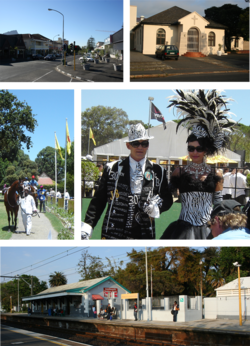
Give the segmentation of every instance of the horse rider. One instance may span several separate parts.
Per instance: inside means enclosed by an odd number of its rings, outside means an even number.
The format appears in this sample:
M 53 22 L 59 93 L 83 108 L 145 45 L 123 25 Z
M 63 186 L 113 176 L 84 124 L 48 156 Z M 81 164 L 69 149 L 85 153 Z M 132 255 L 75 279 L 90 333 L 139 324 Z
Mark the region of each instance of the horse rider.
M 28 236 L 30 235 L 32 224 L 32 213 L 34 212 L 38 212 L 36 208 L 35 202 L 33 197 L 29 194 L 29 187 L 27 186 L 25 187 L 24 188 L 24 194 L 20 199 L 20 205 L 21 209 L 22 219 L 26 234 Z
M 29 183 L 29 185 L 33 186 L 37 191 L 38 183 L 35 179 L 35 176 L 33 174 L 32 179 Z
M 8 192 L 9 186 L 8 188 L 7 184 L 4 184 L 2 194 L 4 195 L 7 190 Z

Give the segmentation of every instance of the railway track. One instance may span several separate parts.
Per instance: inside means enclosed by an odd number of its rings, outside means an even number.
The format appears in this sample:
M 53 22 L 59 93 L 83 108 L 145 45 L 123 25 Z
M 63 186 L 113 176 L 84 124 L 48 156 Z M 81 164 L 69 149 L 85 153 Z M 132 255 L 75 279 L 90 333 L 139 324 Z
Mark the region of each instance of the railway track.
M 41 326 L 27 323 L 19 323 L 4 321 L 4 325 L 17 328 L 22 329 L 28 330 L 34 332 L 62 338 L 72 341 L 78 342 L 92 346 L 124 346 L 128 345 L 135 346 L 135 345 L 140 346 L 160 346 L 173 345 L 168 341 L 158 341 L 136 340 L 129 338 L 124 338 L 117 336 L 106 335 L 98 333 L 89 332 L 79 333 L 79 331 L 70 330 L 62 329 L 59 330 L 58 328 Z

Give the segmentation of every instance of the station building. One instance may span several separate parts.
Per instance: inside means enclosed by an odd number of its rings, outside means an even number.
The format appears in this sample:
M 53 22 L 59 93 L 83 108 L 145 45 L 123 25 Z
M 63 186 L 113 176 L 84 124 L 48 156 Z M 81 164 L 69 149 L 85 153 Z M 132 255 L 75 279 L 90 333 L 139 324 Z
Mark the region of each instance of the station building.
M 23 303 L 31 302 L 32 306 L 32 311 L 35 313 L 41 313 L 45 314 L 48 313 L 48 309 L 62 309 L 66 315 L 69 315 L 73 317 L 92 317 L 92 307 L 95 306 L 98 313 L 100 312 L 101 307 L 106 308 L 109 303 L 118 310 L 120 310 L 121 300 L 121 294 L 131 293 L 111 277 L 108 276 L 100 278 L 82 281 L 75 283 L 48 288 L 36 295 L 22 298 Z

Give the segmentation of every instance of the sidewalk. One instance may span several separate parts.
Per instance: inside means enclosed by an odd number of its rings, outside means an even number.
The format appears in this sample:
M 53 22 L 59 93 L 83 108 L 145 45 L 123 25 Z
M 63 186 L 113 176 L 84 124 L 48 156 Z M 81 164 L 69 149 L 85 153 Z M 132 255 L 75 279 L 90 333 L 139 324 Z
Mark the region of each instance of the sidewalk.
M 21 213 L 20 208 L 19 210 L 18 217 L 18 221 L 16 233 L 13 233 L 11 238 L 9 239 L 12 240 L 38 240 L 47 239 L 49 238 L 53 240 L 57 239 L 58 234 L 54 229 L 51 224 L 49 220 L 45 215 L 44 213 L 39 213 L 39 216 L 32 217 L 32 226 L 30 236 L 26 236 L 25 230 L 23 225 Z
M 84 82 L 123 82 L 123 61 L 115 59 L 110 58 L 110 62 L 108 63 L 101 61 L 97 64 L 92 63 L 94 62 L 88 62 L 90 65 L 90 69 L 87 71 L 83 70 L 83 68 L 79 60 L 79 55 L 75 60 L 75 71 L 74 68 L 74 62 L 70 61 L 65 65 L 60 65 L 55 69 L 59 72 L 64 74 L 68 76 Z M 122 71 L 115 71 L 113 64 L 119 65 L 120 63 L 122 66 Z

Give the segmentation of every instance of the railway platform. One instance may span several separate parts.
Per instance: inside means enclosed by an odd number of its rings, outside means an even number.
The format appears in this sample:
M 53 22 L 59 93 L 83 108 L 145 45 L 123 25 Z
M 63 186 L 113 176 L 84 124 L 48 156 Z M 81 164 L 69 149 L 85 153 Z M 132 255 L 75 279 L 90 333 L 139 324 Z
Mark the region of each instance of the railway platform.
M 110 341 L 112 340 L 127 341 L 141 345 L 171 345 L 175 346 L 188 345 L 218 345 L 223 346 L 250 345 L 250 321 L 243 321 L 243 325 L 239 326 L 239 320 L 210 320 L 206 319 L 189 322 L 182 322 L 144 321 L 121 320 L 117 319 L 112 321 L 95 319 L 85 319 L 69 317 L 52 317 L 35 315 L 29 316 L 26 314 L 21 314 L 1 313 L 1 320 L 3 325 L 18 325 L 22 328 L 39 328 L 44 331 L 49 330 L 53 330 L 63 334 L 66 333 L 86 336 L 106 338 Z

